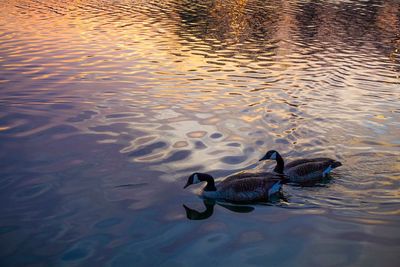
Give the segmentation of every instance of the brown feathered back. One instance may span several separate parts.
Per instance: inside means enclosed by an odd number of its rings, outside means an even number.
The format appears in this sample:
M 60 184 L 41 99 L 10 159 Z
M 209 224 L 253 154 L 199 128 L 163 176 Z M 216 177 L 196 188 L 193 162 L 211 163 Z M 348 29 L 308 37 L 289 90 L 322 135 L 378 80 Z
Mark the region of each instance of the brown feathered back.
M 306 161 L 302 163 L 297 162 L 294 166 L 287 168 L 285 167 L 284 173 L 289 177 L 290 181 L 302 183 L 315 181 L 324 177 L 324 171 L 326 171 L 330 165 L 332 169 L 337 166 L 334 166 L 337 161 L 327 158 L 320 158 L 310 161 Z
M 255 177 L 248 178 L 244 178 L 235 180 L 225 181 L 218 185 L 218 191 L 224 199 L 235 202 L 243 202 L 264 201 L 268 201 L 269 197 L 269 191 L 276 183 L 280 182 L 280 179 L 276 179 Z
M 242 171 L 228 176 L 220 182 L 223 183 L 224 183 L 235 180 L 249 178 L 258 178 L 277 179 L 282 179 L 283 177 L 282 175 L 275 173 L 257 170 L 253 171 Z
M 322 157 L 320 158 L 304 159 L 300 159 L 292 161 L 286 164 L 285 165 L 285 169 L 289 169 L 298 165 L 307 163 L 312 162 L 328 161 L 332 161 L 333 162 L 334 160 L 327 158 Z

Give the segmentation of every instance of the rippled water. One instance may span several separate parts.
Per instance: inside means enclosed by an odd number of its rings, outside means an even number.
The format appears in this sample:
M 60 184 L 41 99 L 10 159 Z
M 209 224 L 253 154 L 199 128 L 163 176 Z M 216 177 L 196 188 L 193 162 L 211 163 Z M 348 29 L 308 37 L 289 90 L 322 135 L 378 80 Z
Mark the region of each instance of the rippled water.
M 121 0 L 117 1 L 12 0 L 1 2 L 0 16 L 0 266 L 78 265 L 83 266 L 204 266 L 208 265 L 243 266 L 398 266 L 400 249 L 400 3 L 396 1 L 248 1 L 244 0 L 212 1 L 179 0 L 163 1 Z M 284 186 L 284 198 L 268 205 L 257 205 L 246 207 L 208 206 L 207 220 L 188 220 L 183 205 L 200 212 L 206 210 L 194 189 L 185 191 L 181 188 L 192 171 L 209 172 L 217 177 L 255 166 L 259 157 L 269 149 L 278 149 L 286 159 L 324 155 L 338 159 L 343 163 L 325 183 L 312 187 Z M 273 162 L 266 162 L 264 168 L 273 167 Z

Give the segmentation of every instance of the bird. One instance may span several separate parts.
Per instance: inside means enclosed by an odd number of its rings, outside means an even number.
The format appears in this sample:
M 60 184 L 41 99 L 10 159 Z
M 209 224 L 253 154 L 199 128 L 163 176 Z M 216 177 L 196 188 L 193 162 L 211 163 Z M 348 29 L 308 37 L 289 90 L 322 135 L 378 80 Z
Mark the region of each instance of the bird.
M 300 159 L 292 161 L 285 165 L 284 161 L 280 154 L 275 150 L 270 150 L 258 161 L 269 160 L 276 160 L 277 164 L 273 171 L 278 174 L 285 175 L 287 179 L 291 182 L 300 183 L 307 183 L 319 181 L 320 179 L 324 178 L 335 168 L 342 166 L 341 162 L 328 158 L 322 157 L 318 158 L 304 159 Z
M 236 173 L 227 177 L 223 180 L 216 183 L 213 176 L 209 174 L 196 172 L 190 175 L 184 188 L 184 189 L 193 184 L 197 184 L 202 182 L 206 182 L 206 186 L 202 190 L 201 196 L 207 199 L 223 200 L 228 202 L 237 203 L 245 203 L 262 201 L 264 202 L 270 200 L 272 195 L 274 195 L 280 192 L 281 186 L 284 181 L 284 177 L 281 175 L 276 173 L 259 171 L 241 171 L 243 172 Z

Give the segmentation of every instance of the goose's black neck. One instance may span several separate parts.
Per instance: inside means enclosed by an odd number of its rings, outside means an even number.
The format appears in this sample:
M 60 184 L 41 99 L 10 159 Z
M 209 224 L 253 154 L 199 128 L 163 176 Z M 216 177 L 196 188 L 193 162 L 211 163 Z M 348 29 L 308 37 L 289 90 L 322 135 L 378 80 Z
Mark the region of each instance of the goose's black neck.
M 284 166 L 284 161 L 283 159 L 277 151 L 276 154 L 276 160 L 277 164 L 274 169 L 274 172 L 281 174 L 283 174 Z
M 199 180 L 207 182 L 206 187 L 205 186 L 204 191 L 217 191 L 216 187 L 215 186 L 214 178 L 210 175 L 206 174 L 200 174 L 199 176 Z

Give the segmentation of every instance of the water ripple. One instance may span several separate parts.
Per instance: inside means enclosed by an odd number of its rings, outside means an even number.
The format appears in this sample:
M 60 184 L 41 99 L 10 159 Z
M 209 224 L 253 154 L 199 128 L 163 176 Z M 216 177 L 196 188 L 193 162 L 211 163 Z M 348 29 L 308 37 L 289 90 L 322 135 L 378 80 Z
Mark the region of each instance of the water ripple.
M 0 26 L 0 177 L 2 211 L 0 234 L 10 243 L 0 254 L 1 265 L 49 265 L 72 264 L 97 266 L 104 263 L 128 265 L 135 261 L 147 265 L 184 265 L 196 255 L 204 265 L 219 263 L 220 258 L 198 255 L 209 245 L 222 256 L 226 246 L 233 250 L 222 264 L 256 264 L 286 252 L 290 253 L 283 265 L 322 265 L 335 257 L 334 265 L 370 265 L 365 253 L 396 244 L 398 239 L 384 235 L 394 232 L 393 225 L 398 226 L 400 173 L 398 161 L 399 142 L 400 26 L 398 1 L 236 1 L 175 1 L 111 1 L 94 0 L 74 1 L 12 0 L 2 3 Z M 192 171 L 205 171 L 221 177 L 246 168 L 258 166 L 258 158 L 270 148 L 278 149 L 288 161 L 303 157 L 327 156 L 341 160 L 343 164 L 328 180 L 314 187 L 284 186 L 285 200 L 269 206 L 258 205 L 253 212 L 242 216 L 218 206 L 214 216 L 205 224 L 188 224 L 181 208 L 182 200 L 197 201 L 177 190 Z M 313 251 L 319 251 L 318 257 L 307 257 L 298 249 L 306 245 Z M 387 252 L 381 265 L 390 266 L 391 253 Z M 274 162 L 267 162 L 259 166 L 272 170 Z M 263 241 L 268 237 L 275 248 L 267 247 Z M 142 255 L 154 252 L 156 256 L 150 259 Z M 354 241 L 368 246 L 353 247 Z M 315 229 L 304 236 L 304 229 Z

